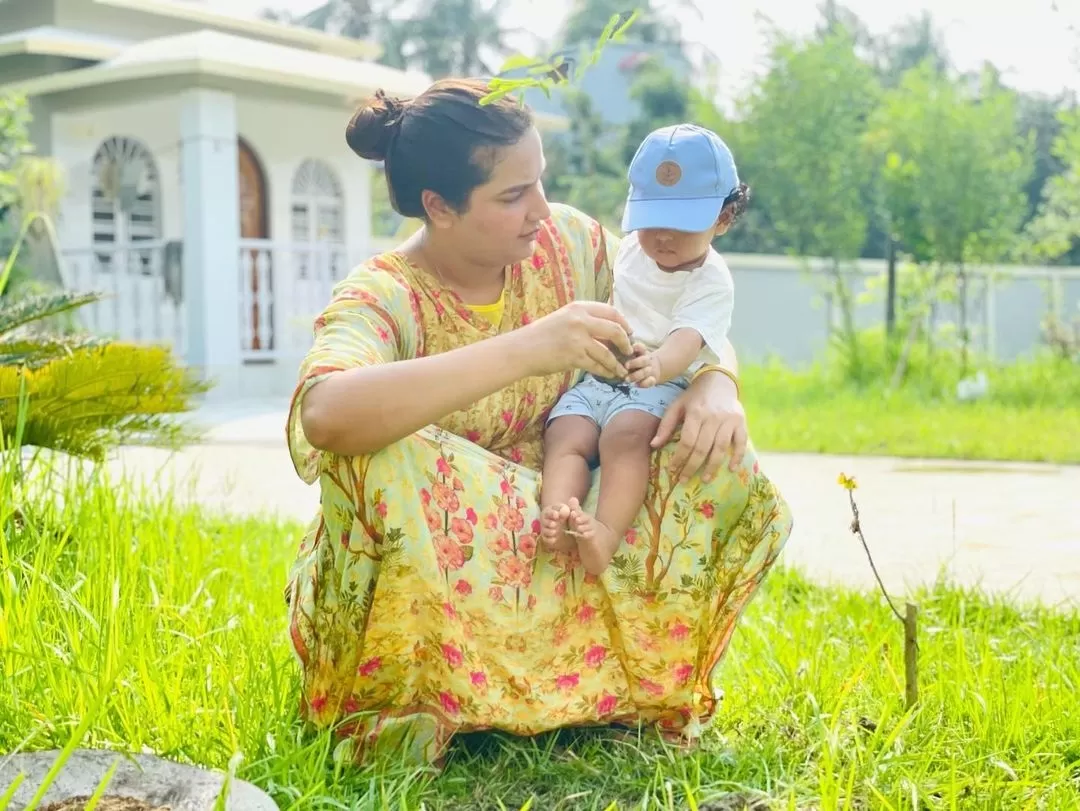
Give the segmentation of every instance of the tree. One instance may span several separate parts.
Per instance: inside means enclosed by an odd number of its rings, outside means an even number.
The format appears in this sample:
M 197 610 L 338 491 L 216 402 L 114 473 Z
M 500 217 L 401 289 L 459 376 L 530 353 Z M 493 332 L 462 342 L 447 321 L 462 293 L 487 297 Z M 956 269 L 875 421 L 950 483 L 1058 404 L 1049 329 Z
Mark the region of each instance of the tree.
M 745 165 L 753 168 L 756 195 L 767 206 L 771 221 L 791 253 L 805 258 L 826 257 L 828 286 L 840 307 L 849 371 L 857 377 L 862 372 L 854 320 L 854 299 L 842 266 L 859 256 L 867 235 L 866 187 L 870 166 L 863 146 L 868 118 L 877 102 L 878 88 L 872 69 L 857 56 L 853 39 L 843 31 L 801 44 L 781 39 L 773 49 L 770 70 L 744 101 L 745 119 L 741 149 Z
M 636 114 L 626 127 L 622 137 L 621 163 L 624 167 L 629 164 L 644 138 L 657 128 L 685 122 L 690 118 L 690 88 L 656 57 L 650 57 L 639 66 L 629 90 L 629 96 L 637 105 Z
M 382 48 L 381 63 L 398 68 L 417 68 L 436 78 L 452 75 L 471 76 L 494 73 L 495 62 L 511 51 L 507 39 L 510 34 L 530 34 L 526 31 L 505 28 L 501 22 L 507 0 L 421 0 L 403 11 L 402 4 L 381 0 L 328 0 L 323 5 L 295 20 L 296 24 L 345 36 L 376 41 Z M 279 17 L 278 13 L 269 11 L 268 16 Z
M 417 14 L 409 20 L 400 22 L 403 31 L 401 51 L 405 54 L 408 65 L 419 68 L 435 78 L 451 75 L 472 76 L 481 74 L 494 75 L 500 61 L 512 50 L 506 39 L 510 33 L 519 33 L 503 27 L 501 20 L 508 0 L 423 0 Z
M 1026 236 L 1027 252 L 1037 258 L 1046 261 L 1057 260 L 1069 252 L 1080 238 L 1080 109 L 1074 108 L 1059 113 L 1060 130 L 1053 142 L 1052 155 L 1061 165 L 1061 170 L 1047 180 L 1036 215 L 1028 226 Z
M 18 198 L 18 181 L 16 173 L 16 166 L 21 159 L 32 152 L 31 142 L 28 133 L 30 117 L 25 98 L 12 94 L 0 94 L 0 218 L 3 218 L 7 210 Z
M 884 37 L 876 41 L 874 48 L 875 66 L 882 84 L 888 88 L 896 87 L 908 71 L 918 67 L 926 67 L 936 75 L 943 76 L 949 72 L 951 63 L 942 33 L 935 25 L 930 12 L 924 10 L 918 17 L 910 18 L 897 26 Z
M 995 86 L 989 76 L 977 93 L 964 84 L 939 75 L 929 63 L 907 73 L 897 88 L 887 92 L 873 122 L 872 142 L 881 162 L 885 205 L 895 238 L 920 262 L 931 264 L 936 271 L 927 294 L 930 298 L 944 293 L 949 282 L 958 301 L 961 350 L 961 374 L 966 374 L 970 341 L 967 306 L 967 268 L 974 262 L 997 262 L 1015 247 L 1018 229 L 1026 213 L 1024 189 L 1031 172 L 1030 146 L 1018 136 L 1016 101 L 1012 93 Z
M 548 165 L 545 183 L 549 196 L 587 212 L 611 228 L 617 226 L 620 211 L 626 196 L 625 164 L 620 160 L 621 140 L 604 139 L 605 128 L 603 122 L 595 112 L 589 96 L 577 88 L 568 88 L 563 90 L 563 101 L 569 122 L 569 130 L 564 136 L 553 140 L 545 148 Z
M 858 52 L 864 52 L 871 56 L 878 46 L 878 41 L 855 12 L 835 0 L 824 0 L 819 7 L 820 18 L 815 31 L 815 39 L 824 40 L 832 36 L 845 34 L 851 38 Z
M 636 10 L 640 13 L 633 27 L 632 40 L 638 42 L 652 44 L 666 44 L 681 45 L 682 39 L 679 24 L 672 18 L 669 7 L 661 14 L 653 6 L 650 0 L 580 0 L 575 0 L 557 36 L 559 44 L 563 47 L 570 47 L 593 42 L 599 38 L 613 16 L 618 16 L 624 20 L 628 19 Z M 695 8 L 690 0 L 680 0 L 675 6 Z
M 328 0 L 324 4 L 300 16 L 294 15 L 287 11 L 274 9 L 265 9 L 260 13 L 264 19 L 312 28 L 347 37 L 362 39 L 376 38 L 379 33 L 386 11 L 381 5 L 375 5 L 381 0 Z

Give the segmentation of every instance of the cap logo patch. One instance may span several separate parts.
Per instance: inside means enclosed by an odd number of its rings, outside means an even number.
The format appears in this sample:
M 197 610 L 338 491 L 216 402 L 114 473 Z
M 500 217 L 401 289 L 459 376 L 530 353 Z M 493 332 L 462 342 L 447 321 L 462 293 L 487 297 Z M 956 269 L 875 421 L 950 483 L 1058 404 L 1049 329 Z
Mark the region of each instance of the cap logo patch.
M 676 185 L 681 178 L 682 174 L 681 168 L 677 162 L 670 160 L 665 160 L 657 167 L 655 175 L 657 182 L 666 187 L 670 187 Z

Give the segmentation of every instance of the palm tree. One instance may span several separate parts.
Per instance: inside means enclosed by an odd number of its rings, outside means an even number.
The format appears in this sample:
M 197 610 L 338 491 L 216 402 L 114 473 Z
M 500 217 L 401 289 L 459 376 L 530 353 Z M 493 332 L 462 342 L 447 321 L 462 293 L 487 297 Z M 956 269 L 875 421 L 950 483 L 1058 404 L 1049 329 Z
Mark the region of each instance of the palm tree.
M 413 63 L 434 77 L 450 75 L 474 76 L 495 74 L 498 66 L 493 60 L 501 60 L 513 50 L 508 41 L 509 35 L 525 33 L 519 30 L 503 28 L 502 21 L 508 0 L 423 0 L 419 14 L 411 22 L 411 42 Z
M 628 38 L 647 44 L 683 44 L 679 26 L 671 17 L 672 6 L 687 8 L 701 14 L 693 0 L 681 0 L 666 7 L 663 15 L 659 14 L 649 0 L 635 2 L 634 0 L 576 0 L 559 33 L 558 40 L 563 48 L 597 41 L 613 16 L 618 15 L 625 20 L 629 18 L 635 10 L 640 10 L 640 15 L 628 33 Z
M 508 38 L 512 35 L 531 35 L 527 30 L 503 28 L 501 21 L 509 0 L 421 0 L 406 16 L 402 16 L 401 5 L 390 0 L 328 0 L 324 5 L 295 20 L 297 24 L 346 36 L 377 41 L 384 49 L 380 62 L 398 68 L 415 67 L 437 78 L 449 75 L 470 76 L 495 73 L 493 60 L 500 59 L 512 51 Z

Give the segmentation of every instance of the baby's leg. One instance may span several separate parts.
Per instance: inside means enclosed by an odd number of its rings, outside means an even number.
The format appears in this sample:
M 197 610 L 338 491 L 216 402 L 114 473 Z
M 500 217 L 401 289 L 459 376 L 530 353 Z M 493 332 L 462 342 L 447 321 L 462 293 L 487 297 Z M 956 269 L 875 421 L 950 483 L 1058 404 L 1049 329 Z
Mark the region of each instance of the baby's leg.
M 616 414 L 601 432 L 599 443 L 601 474 L 596 517 L 590 516 L 581 509 L 578 501 L 571 502 L 571 528 L 578 536 L 578 549 L 584 566 L 589 573 L 599 575 L 606 569 L 641 508 L 647 493 L 652 451 L 650 444 L 659 425 L 659 418 L 645 411 L 626 409 Z
M 546 428 L 541 493 L 541 541 L 549 551 L 572 551 L 575 547 L 575 541 L 564 534 L 570 514 L 569 502 L 573 499 L 580 501 L 586 497 L 591 483 L 590 463 L 596 458 L 598 451 L 599 428 L 591 418 L 577 415 L 555 417 Z

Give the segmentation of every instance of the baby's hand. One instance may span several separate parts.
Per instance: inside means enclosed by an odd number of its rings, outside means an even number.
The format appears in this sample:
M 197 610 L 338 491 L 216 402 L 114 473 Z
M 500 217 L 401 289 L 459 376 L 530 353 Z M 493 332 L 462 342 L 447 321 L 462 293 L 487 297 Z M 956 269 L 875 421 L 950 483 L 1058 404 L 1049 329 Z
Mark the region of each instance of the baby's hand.
M 661 373 L 659 362 L 655 353 L 651 352 L 642 344 L 636 343 L 634 347 L 634 357 L 625 363 L 628 374 L 627 381 L 640 387 L 645 388 L 655 386 L 660 381 Z

